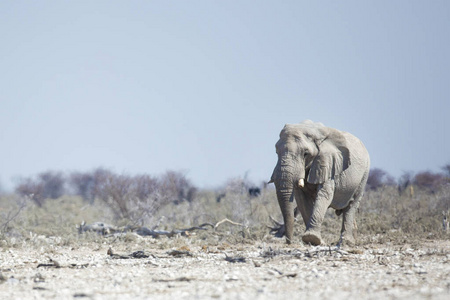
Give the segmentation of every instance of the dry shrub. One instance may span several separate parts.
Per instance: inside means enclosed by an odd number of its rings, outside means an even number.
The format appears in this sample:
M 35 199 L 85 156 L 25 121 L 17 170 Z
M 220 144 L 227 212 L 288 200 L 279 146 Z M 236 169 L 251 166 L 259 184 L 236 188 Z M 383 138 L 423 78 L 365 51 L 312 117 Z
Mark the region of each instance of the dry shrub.
M 434 173 L 429 171 L 425 171 L 419 173 L 415 175 L 414 180 L 414 184 L 419 187 L 423 189 L 427 189 L 429 191 L 433 193 L 438 190 L 441 186 L 448 182 L 449 178 L 447 178 L 444 174 L 438 173 Z
M 131 176 L 123 175 L 109 174 L 101 183 L 98 188 L 98 198 L 102 201 L 113 211 L 116 221 L 123 221 L 143 224 L 147 219 L 152 217 L 157 210 L 162 206 L 168 203 L 168 198 L 161 191 L 156 179 L 146 175 Z
M 31 232 L 47 236 L 58 235 L 75 237 L 77 233 L 75 226 L 84 220 L 88 223 L 100 221 L 120 226 L 125 225 L 142 225 L 151 228 L 158 225 L 160 229 L 170 230 L 197 226 L 203 223 L 216 223 L 226 218 L 246 226 L 243 227 L 225 223 L 218 228 L 215 235 L 233 242 L 245 242 L 246 239 L 266 241 L 271 238 L 267 226 L 271 225 L 270 217 L 282 222 L 281 214 L 273 186 L 262 188 L 259 195 L 250 195 L 248 191 L 249 183 L 240 178 L 230 179 L 219 192 L 210 190 L 197 190 L 183 173 L 170 171 L 158 177 L 146 175 L 119 175 L 102 169 L 98 169 L 90 173 L 73 173 L 70 179 L 72 192 L 81 196 L 65 196 L 41 202 L 29 201 L 24 209 L 1 229 L 3 236 L 27 238 Z M 426 187 L 408 184 L 400 193 L 396 186 L 383 184 L 367 191 L 361 203 L 357 218 L 359 240 L 373 242 L 374 238 L 381 243 L 390 240 L 402 242 L 408 237 L 418 238 L 437 237 L 444 237 L 442 222 L 442 211 L 448 211 L 450 207 L 450 185 L 445 182 L 432 191 Z M 342 218 L 335 215 L 333 210 L 329 208 L 322 227 L 324 239 L 332 244 L 338 240 L 341 226 Z M 5 220 L 14 215 L 20 207 L 22 197 L 15 195 L 0 197 L 0 217 Z M 300 215 L 295 229 L 298 240 L 305 227 Z M 211 236 L 209 231 L 197 233 L 202 237 Z M 216 201 L 220 194 L 220 201 Z
M 47 198 L 56 199 L 64 195 L 65 191 L 65 179 L 64 175 L 60 172 L 47 171 L 42 173 L 38 174 L 36 178 L 31 177 L 29 178 L 22 179 L 19 184 L 15 189 L 16 193 L 22 196 L 26 196 L 31 198 L 38 206 L 42 206 Z
M 93 203 L 95 199 L 101 196 L 102 190 L 102 185 L 107 179 L 109 177 L 114 175 L 111 171 L 101 168 L 97 168 L 90 172 L 72 172 L 69 176 L 68 184 L 72 194 L 77 195 L 81 197 L 89 203 Z
M 125 223 L 130 223 L 134 225 L 140 224 L 141 225 L 155 222 L 155 218 L 158 218 L 158 211 L 162 208 L 168 205 L 179 205 L 183 203 L 189 203 L 193 202 L 197 190 L 186 177 L 182 172 L 169 171 L 158 178 L 152 177 L 148 175 L 141 175 L 131 176 L 123 174 L 119 175 L 110 172 L 97 183 L 95 192 L 96 196 L 108 206 L 114 213 L 116 221 L 121 221 Z
M 420 188 L 416 186 L 409 189 L 410 192 L 399 194 L 395 187 L 386 187 L 380 190 L 372 191 L 367 191 L 359 209 L 358 220 L 359 231 L 368 234 L 373 234 L 386 233 L 390 231 L 396 232 L 398 231 L 416 237 L 427 237 L 431 235 L 437 235 L 439 236 L 443 234 L 442 221 L 442 211 L 448 210 L 450 202 L 450 185 L 441 185 L 438 190 L 432 193 L 427 189 Z
M 374 168 L 370 170 L 366 188 L 372 190 L 376 190 L 386 186 L 390 186 L 395 185 L 395 181 L 394 178 L 385 171 L 381 169 L 377 168 Z
M 112 213 L 102 205 L 87 205 L 80 197 L 66 196 L 46 201 L 41 207 L 31 200 L 14 194 L 6 196 L 0 198 L 0 215 L 4 221 L 6 216 L 14 216 L 5 227 L 3 222 L 0 231 L 0 237 L 3 245 L 8 245 L 17 246 L 24 242 L 30 241 L 33 242 L 51 239 L 56 236 L 61 237 L 58 243 L 70 243 L 78 240 L 79 236 L 76 227 L 81 221 L 92 222 L 99 220 L 112 220 Z
M 160 180 L 161 190 L 163 190 L 167 198 L 175 204 L 179 204 L 185 201 L 189 202 L 193 201 L 197 193 L 197 189 L 186 176 L 183 172 L 168 171 L 164 174 L 163 174 Z

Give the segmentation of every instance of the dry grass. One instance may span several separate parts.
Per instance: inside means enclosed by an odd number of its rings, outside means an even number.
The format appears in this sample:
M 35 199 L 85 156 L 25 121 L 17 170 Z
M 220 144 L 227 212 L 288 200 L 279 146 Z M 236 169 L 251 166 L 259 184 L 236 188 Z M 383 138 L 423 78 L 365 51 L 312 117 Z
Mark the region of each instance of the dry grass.
M 225 218 L 244 225 L 223 224 L 214 233 L 211 229 L 196 233 L 199 243 L 206 242 L 213 244 L 225 243 L 236 244 L 242 243 L 283 241 L 275 238 L 269 234 L 270 216 L 282 221 L 274 190 L 270 189 L 263 190 L 259 197 L 252 197 L 238 189 L 230 188 L 219 203 L 214 191 L 200 191 L 192 202 L 183 202 L 177 205 L 170 203 L 161 207 L 141 225 L 152 227 L 159 222 L 158 229 L 165 230 L 195 226 L 205 223 L 216 223 Z M 37 242 L 44 239 L 57 239 L 59 243 L 69 245 L 87 241 L 95 241 L 102 242 L 103 238 L 95 234 L 78 234 L 76 226 L 83 221 L 90 223 L 99 221 L 119 226 L 134 225 L 132 220 L 118 219 L 105 202 L 97 201 L 91 204 L 75 196 L 64 196 L 54 200 L 48 199 L 41 208 L 33 202 L 17 195 L 11 195 L 0 198 L 0 238 L 2 247 L 18 247 L 27 242 Z M 448 239 L 449 235 L 442 228 L 442 211 L 448 210 L 450 202 L 450 186 L 446 185 L 434 193 L 423 190 L 416 190 L 414 194 L 405 193 L 401 196 L 395 188 L 389 187 L 367 192 L 361 204 L 357 220 L 359 237 L 357 242 L 361 245 L 368 243 L 404 243 L 413 239 Z M 323 236 L 327 244 L 337 243 L 342 220 L 330 209 L 327 214 L 323 227 Z M 299 236 L 305 228 L 301 219 L 296 224 L 296 236 L 299 242 Z M 125 239 L 129 238 L 134 239 L 133 235 L 115 238 Z
M 433 194 L 425 191 L 416 191 L 414 195 L 399 195 L 395 189 L 389 187 L 368 192 L 358 214 L 359 236 L 357 246 L 343 251 L 329 247 L 310 247 L 299 242 L 304 226 L 301 220 L 296 223 L 294 244 L 286 245 L 283 239 L 276 238 L 269 233 L 270 216 L 282 220 L 274 190 L 264 190 L 259 197 L 251 198 L 241 189 L 229 188 L 219 204 L 215 191 L 199 191 L 194 201 L 164 204 L 147 217 L 144 225 L 150 228 L 159 223 L 159 230 L 168 230 L 186 228 L 207 222 L 216 224 L 225 217 L 244 226 L 223 223 L 215 229 L 200 230 L 189 236 L 178 235 L 158 238 L 142 237 L 133 232 L 105 235 L 89 232 L 79 234 L 76 227 L 84 220 L 88 223 L 100 221 L 120 226 L 133 224 L 137 221 L 118 217 L 105 201 L 95 201 L 91 204 L 79 197 L 67 196 L 46 200 L 41 207 L 31 200 L 14 195 L 0 197 L 0 298 L 41 299 L 53 298 L 66 299 L 85 297 L 100 299 L 230 299 L 246 298 L 269 299 L 276 297 L 301 297 L 327 299 L 346 299 L 350 298 L 373 299 L 382 298 L 447 299 L 450 291 L 449 248 L 449 233 L 444 233 L 442 227 L 442 212 L 449 204 L 450 187 L 444 187 Z M 322 234 L 327 244 L 332 245 L 338 241 L 341 221 L 330 208 L 324 221 Z M 112 253 L 124 258 L 139 251 L 149 256 L 144 259 L 116 259 Z

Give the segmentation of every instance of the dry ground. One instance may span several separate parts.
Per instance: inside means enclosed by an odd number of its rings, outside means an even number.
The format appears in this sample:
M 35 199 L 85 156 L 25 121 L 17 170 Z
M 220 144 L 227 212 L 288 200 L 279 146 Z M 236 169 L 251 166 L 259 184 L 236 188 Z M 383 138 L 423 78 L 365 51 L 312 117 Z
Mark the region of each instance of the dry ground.
M 339 250 L 327 247 L 313 247 L 300 244 L 287 246 L 281 239 L 274 239 L 267 242 L 239 243 L 229 244 L 225 242 L 211 243 L 197 236 L 153 239 L 149 237 L 143 238 L 130 233 L 123 237 L 111 237 L 96 241 L 81 241 L 78 246 L 64 245 L 59 237 L 34 236 L 19 246 L 0 248 L 0 299 L 71 299 L 76 298 L 99 299 L 271 299 L 282 297 L 292 297 L 311 296 L 316 299 L 450 299 L 450 241 L 445 239 L 416 241 L 412 244 L 397 245 L 376 243 Z M 133 253 L 141 258 L 126 258 Z M 110 247 L 113 253 L 113 257 L 107 253 Z
M 241 192 L 232 190 L 218 203 L 214 192 L 203 192 L 191 203 L 184 202 L 178 205 L 167 205 L 146 212 L 137 224 L 133 219 L 118 220 L 113 208 L 100 201 L 89 204 L 78 197 L 68 196 L 47 200 L 42 207 L 31 201 L 14 195 L 0 197 L 0 299 L 266 299 L 309 296 L 317 299 L 450 299 L 450 232 L 443 230 L 443 212 L 448 211 L 450 196 L 450 184 L 435 192 L 418 190 L 413 194 L 401 194 L 393 187 L 368 192 L 358 214 L 358 245 L 353 248 L 335 249 L 327 245 L 335 245 L 339 237 L 341 220 L 330 210 L 321 229 L 327 247 L 317 248 L 298 243 L 289 246 L 268 232 L 269 218 L 282 219 L 274 190 L 266 190 L 257 198 L 250 198 Z M 196 231 L 189 236 L 179 236 L 155 238 L 139 236 L 133 233 L 104 236 L 90 232 L 79 234 L 74 225 L 84 220 L 89 224 L 100 221 L 120 226 L 141 224 L 166 230 L 185 228 L 205 223 L 215 223 L 227 218 L 244 225 L 221 224 L 219 228 Z M 297 240 L 305 228 L 301 220 L 296 223 L 295 236 Z

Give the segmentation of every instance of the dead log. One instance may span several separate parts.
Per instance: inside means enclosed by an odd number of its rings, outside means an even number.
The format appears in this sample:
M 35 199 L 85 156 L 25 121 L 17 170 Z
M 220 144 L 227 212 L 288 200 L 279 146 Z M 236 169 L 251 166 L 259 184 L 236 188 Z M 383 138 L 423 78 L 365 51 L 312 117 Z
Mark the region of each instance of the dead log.
M 215 228 L 215 225 L 208 223 L 201 224 L 201 225 L 183 229 L 175 229 L 170 231 L 162 230 L 158 230 L 154 229 L 158 226 L 154 226 L 152 230 L 147 227 L 133 227 L 129 226 L 125 227 L 117 227 L 101 222 L 96 222 L 87 226 L 83 221 L 78 228 L 79 233 L 90 232 L 96 232 L 103 235 L 118 234 L 118 233 L 133 232 L 141 236 L 151 236 L 155 238 L 161 236 L 165 236 L 172 237 L 179 234 L 185 236 L 189 236 L 189 232 L 200 230 L 208 230 L 204 227 L 210 226 L 211 228 Z
M 184 229 L 175 229 L 171 231 L 159 230 L 153 230 L 149 229 L 146 227 L 141 227 L 136 230 L 136 234 L 143 236 L 151 236 L 155 238 L 159 237 L 160 236 L 165 236 L 172 237 L 179 234 L 183 236 L 189 236 L 189 232 L 195 231 L 198 230 L 207 230 L 206 226 L 211 226 L 213 229 L 214 227 L 215 226 L 209 223 L 205 223 L 198 226 L 196 226 Z

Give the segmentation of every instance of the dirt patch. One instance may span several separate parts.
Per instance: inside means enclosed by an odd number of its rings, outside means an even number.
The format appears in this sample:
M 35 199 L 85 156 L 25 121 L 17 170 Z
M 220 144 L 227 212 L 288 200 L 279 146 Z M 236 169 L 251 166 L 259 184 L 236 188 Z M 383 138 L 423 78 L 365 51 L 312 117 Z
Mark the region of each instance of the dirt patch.
M 286 246 L 281 239 L 268 243 L 260 242 L 230 245 L 226 243 L 218 244 L 207 243 L 199 238 L 159 239 L 137 237 L 133 239 L 109 240 L 102 242 L 86 242 L 77 247 L 58 245 L 57 239 L 44 239 L 40 245 L 26 243 L 16 248 L 2 248 L 0 252 L 0 299 L 71 299 L 75 298 L 96 299 L 269 299 L 284 297 L 312 297 L 316 299 L 345 299 L 349 298 L 382 299 L 413 298 L 450 299 L 450 240 L 419 241 L 411 245 L 395 245 L 367 244 L 356 248 L 338 249 L 330 247 L 312 247 L 301 244 Z

